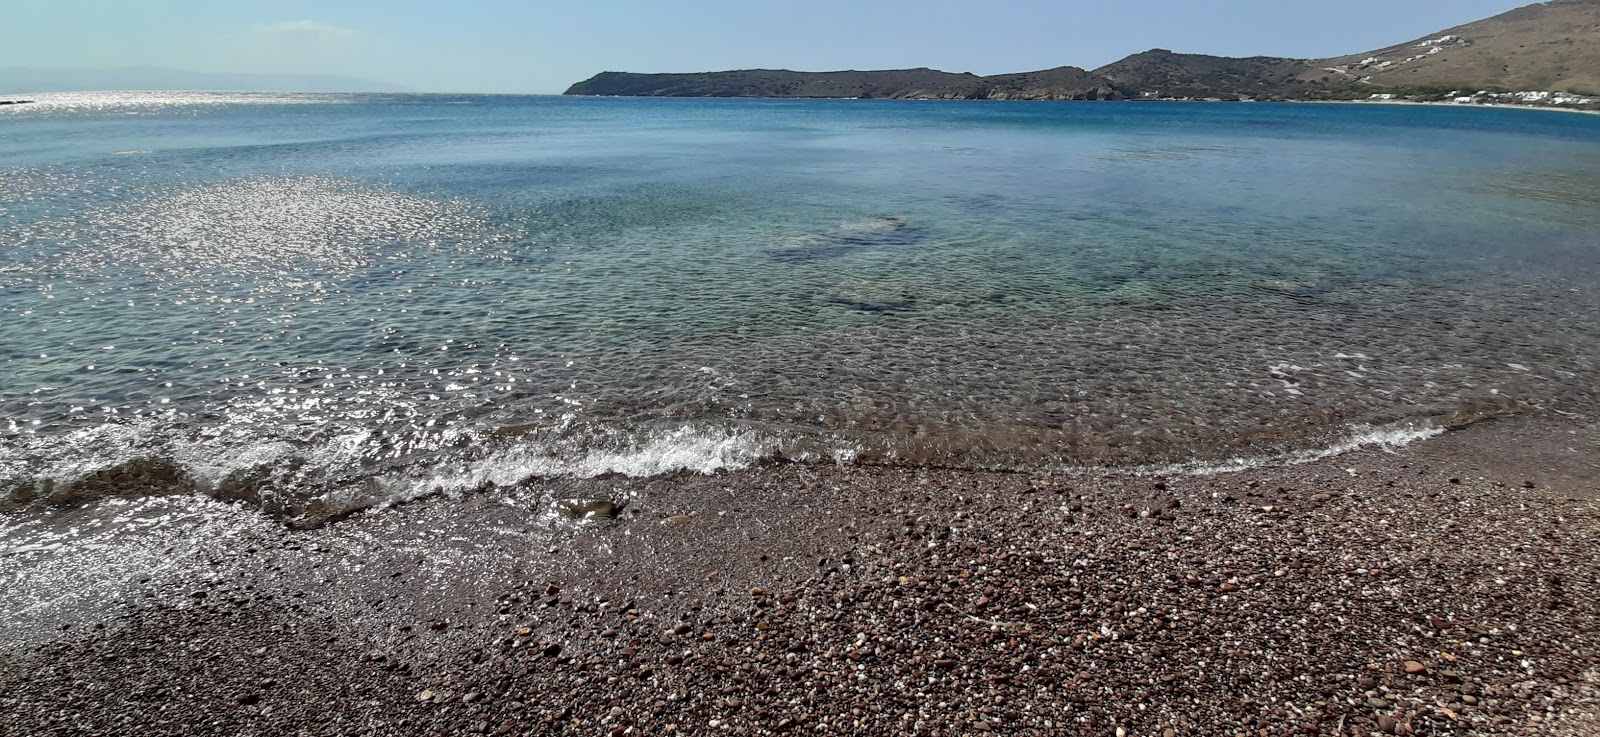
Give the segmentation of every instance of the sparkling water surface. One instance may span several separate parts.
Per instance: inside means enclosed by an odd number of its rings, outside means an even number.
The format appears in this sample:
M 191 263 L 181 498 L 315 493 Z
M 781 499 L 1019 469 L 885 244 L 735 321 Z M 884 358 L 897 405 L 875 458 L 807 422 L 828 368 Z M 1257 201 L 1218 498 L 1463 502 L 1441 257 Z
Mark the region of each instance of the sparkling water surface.
M 1527 111 L 1369 105 L 1054 103 L 595 99 L 547 97 L 128 94 L 41 95 L 37 104 L 0 108 L 0 496 L 17 503 L 104 488 L 196 488 L 298 515 L 549 476 L 715 470 L 768 458 L 1043 469 L 1200 463 L 1324 448 L 1372 428 L 1414 432 L 1485 414 L 1539 410 L 1594 416 L 1600 331 L 1600 117 Z

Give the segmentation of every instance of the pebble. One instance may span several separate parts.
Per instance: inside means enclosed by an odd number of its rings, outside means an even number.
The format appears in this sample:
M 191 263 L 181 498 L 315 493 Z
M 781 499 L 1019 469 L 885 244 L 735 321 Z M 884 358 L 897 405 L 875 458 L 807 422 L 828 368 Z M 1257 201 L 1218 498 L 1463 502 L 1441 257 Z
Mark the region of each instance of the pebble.
M 1420 675 L 1427 672 L 1427 667 L 1421 662 L 1413 660 L 1406 660 L 1403 665 L 1405 672 L 1411 675 Z
M 609 500 L 589 499 L 566 499 L 556 502 L 556 508 L 570 518 L 581 520 L 594 520 L 614 518 L 623 506 Z

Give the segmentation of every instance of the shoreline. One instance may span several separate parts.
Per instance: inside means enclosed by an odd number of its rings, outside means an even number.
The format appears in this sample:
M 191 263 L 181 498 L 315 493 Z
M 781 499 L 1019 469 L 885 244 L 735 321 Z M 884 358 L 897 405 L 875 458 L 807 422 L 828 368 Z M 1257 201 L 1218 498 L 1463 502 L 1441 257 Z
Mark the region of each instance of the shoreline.
M 1482 103 L 1462 104 L 1451 102 L 1435 102 L 1400 100 L 1305 100 L 1303 101 L 1285 101 L 1304 104 L 1345 104 L 1430 106 L 1471 109 L 1481 108 L 1531 110 L 1600 115 L 1600 110 L 1581 109 L 1563 106 L 1523 105 L 1500 103 Z
M 735 473 L 549 482 L 525 493 L 436 498 L 354 517 L 311 532 L 290 532 L 234 505 L 169 497 L 56 511 L 53 524 L 91 530 L 106 517 L 171 520 L 199 506 L 196 522 L 107 534 L 109 549 L 36 551 L 0 555 L 0 571 L 31 590 L 8 589 L 4 610 L 34 622 L 23 639 L 11 621 L 0 661 L 0 730 L 65 734 L 328 733 L 399 734 L 973 734 L 1196 735 L 1296 731 L 1302 734 L 1600 734 L 1600 601 L 1586 594 L 1600 578 L 1600 438 L 1594 422 L 1525 416 L 1485 422 L 1395 451 L 1368 449 L 1306 463 L 1205 476 L 1077 477 L 919 469 L 769 465 Z M 597 526 L 550 521 L 549 496 L 632 498 L 619 521 Z M 119 554 L 145 573 L 94 580 L 92 564 Z

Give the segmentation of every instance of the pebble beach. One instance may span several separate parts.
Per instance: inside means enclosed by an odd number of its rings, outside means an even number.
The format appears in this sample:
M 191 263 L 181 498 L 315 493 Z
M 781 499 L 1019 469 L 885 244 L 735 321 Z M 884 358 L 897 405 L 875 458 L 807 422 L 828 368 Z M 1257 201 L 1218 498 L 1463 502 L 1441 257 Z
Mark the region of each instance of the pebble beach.
M 253 521 L 191 548 L 177 535 L 132 542 L 173 563 L 152 574 L 98 582 L 72 578 L 69 562 L 35 550 L 6 554 L 7 610 L 37 612 L 31 627 L 12 624 L 0 662 L 0 733 L 23 735 L 506 735 L 817 734 L 906 735 L 1600 735 L 1600 438 L 1594 425 L 1557 417 L 1490 421 L 1401 449 L 1367 449 L 1306 464 L 1189 477 L 1058 475 L 774 464 L 734 473 L 572 481 L 540 493 L 620 501 L 615 520 L 533 519 L 513 490 L 416 501 L 303 531 Z M 90 527 L 106 501 L 52 511 L 53 525 Z

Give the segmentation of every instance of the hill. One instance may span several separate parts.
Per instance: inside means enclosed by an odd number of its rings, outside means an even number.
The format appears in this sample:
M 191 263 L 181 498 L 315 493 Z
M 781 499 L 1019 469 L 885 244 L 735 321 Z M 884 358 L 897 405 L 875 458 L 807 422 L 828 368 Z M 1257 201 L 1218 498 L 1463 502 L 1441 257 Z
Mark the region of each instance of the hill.
M 1555 0 L 1519 8 L 1491 18 L 1447 29 L 1429 36 L 1378 50 L 1318 61 L 1304 78 L 1318 82 L 1353 81 L 1388 87 L 1446 86 L 1464 89 L 1550 90 L 1600 95 L 1600 0 Z
M 1449 89 L 1547 91 L 1600 95 L 1600 0 L 1551 0 L 1379 50 L 1320 60 L 1260 56 L 1240 58 L 1178 53 L 1161 48 L 1135 54 L 1091 72 L 1069 66 L 1040 71 L 982 77 L 928 69 L 818 72 L 750 70 L 685 74 L 602 73 L 567 90 L 568 95 L 1045 100 L 1104 100 L 1153 98 L 1290 99 L 1363 99 L 1377 93 L 1428 90 L 1437 98 Z
M 956 74 L 923 68 L 906 70 L 822 72 L 818 73 L 763 69 L 681 74 L 642 74 L 623 72 L 604 72 L 570 87 L 565 94 L 573 95 L 691 97 L 879 98 L 893 96 L 907 89 L 943 89 L 970 83 L 978 78 L 973 74 Z
M 785 70 L 748 70 L 678 74 L 644 74 L 607 71 L 570 87 L 565 95 L 692 97 L 837 98 L 940 99 L 1117 99 L 1121 95 L 1105 80 L 1073 66 L 1056 69 L 988 77 L 945 72 L 924 68 L 904 70 L 868 71 L 800 72 Z
M 1306 60 L 1274 57 L 1237 58 L 1175 53 L 1164 49 L 1154 49 L 1130 56 L 1093 71 L 1120 87 L 1135 91 L 1142 97 L 1217 97 L 1267 99 L 1300 96 L 1322 85 L 1301 76 L 1313 68 Z

